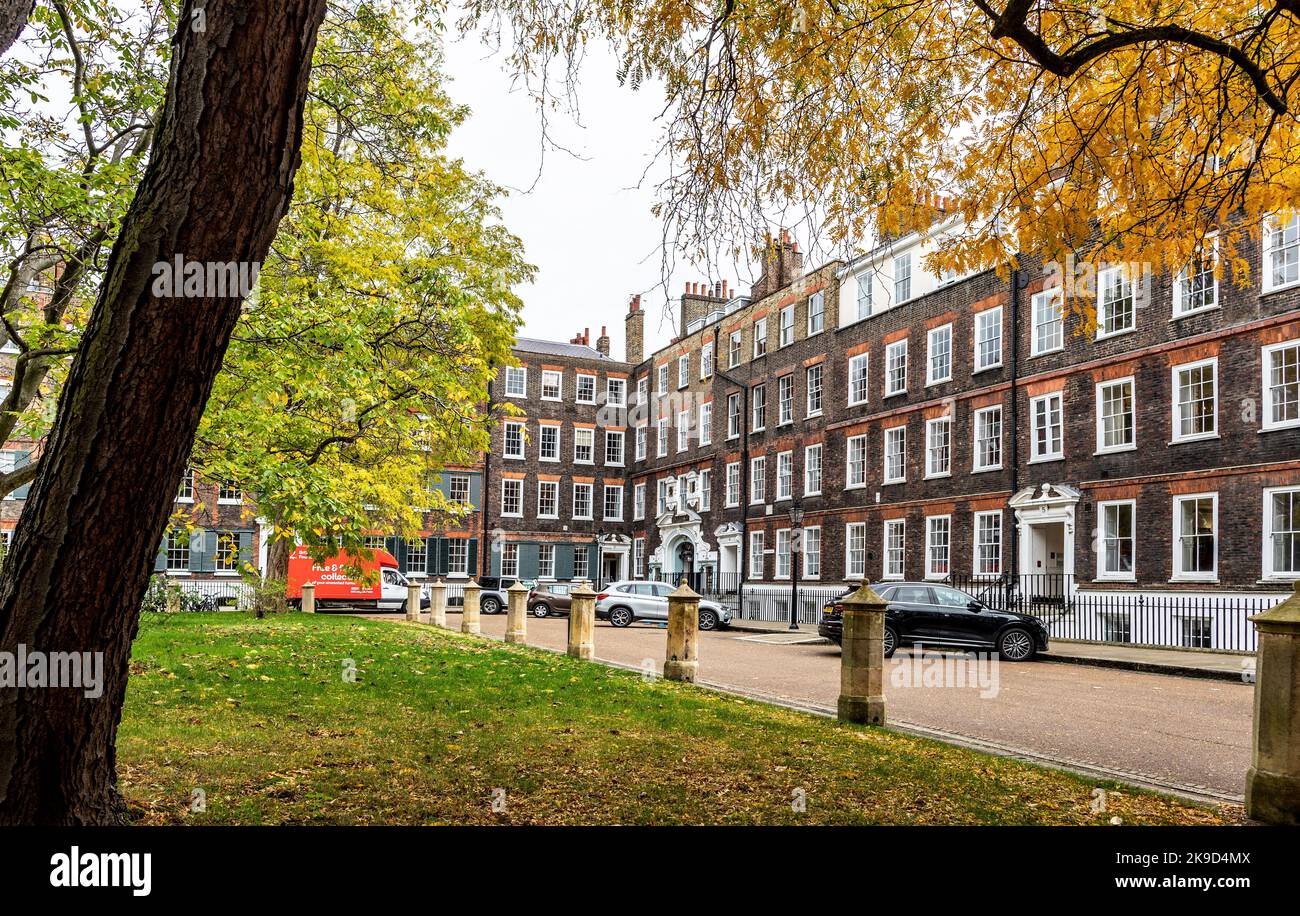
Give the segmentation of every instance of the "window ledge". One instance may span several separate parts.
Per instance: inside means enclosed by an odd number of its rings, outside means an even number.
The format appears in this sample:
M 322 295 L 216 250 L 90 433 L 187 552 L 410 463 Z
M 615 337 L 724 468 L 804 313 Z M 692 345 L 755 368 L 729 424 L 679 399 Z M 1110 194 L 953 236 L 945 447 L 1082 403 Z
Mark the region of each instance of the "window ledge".
M 1216 311 L 1220 309 L 1220 305 L 1216 302 L 1214 305 L 1197 308 L 1173 314 L 1169 320 L 1171 322 L 1176 322 L 1184 318 L 1190 317 Z
M 1172 439 L 1166 444 L 1173 446 L 1190 443 L 1215 440 L 1221 438 L 1217 432 L 1212 434 L 1203 434 Z
M 1003 470 L 1003 467 L 1000 463 L 999 465 L 981 468 L 972 468 L 970 474 L 976 474 L 989 473 Z
M 1129 452 L 1133 452 L 1137 450 L 1137 444 L 1133 444 L 1120 447 L 1102 448 L 1096 449 L 1092 455 L 1099 456 L 1115 454 L 1121 454 Z

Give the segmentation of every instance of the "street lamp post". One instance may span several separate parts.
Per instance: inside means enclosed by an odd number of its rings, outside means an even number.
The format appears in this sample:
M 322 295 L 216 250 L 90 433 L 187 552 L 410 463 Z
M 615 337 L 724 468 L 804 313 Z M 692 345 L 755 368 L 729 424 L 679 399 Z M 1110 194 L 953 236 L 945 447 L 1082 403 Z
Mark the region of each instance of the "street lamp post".
M 789 543 L 791 583 L 790 616 L 789 630 L 798 630 L 798 596 L 799 574 L 799 555 L 801 547 L 801 536 L 804 511 L 799 501 L 795 499 L 792 503 L 788 511 L 791 527 L 790 539 Z

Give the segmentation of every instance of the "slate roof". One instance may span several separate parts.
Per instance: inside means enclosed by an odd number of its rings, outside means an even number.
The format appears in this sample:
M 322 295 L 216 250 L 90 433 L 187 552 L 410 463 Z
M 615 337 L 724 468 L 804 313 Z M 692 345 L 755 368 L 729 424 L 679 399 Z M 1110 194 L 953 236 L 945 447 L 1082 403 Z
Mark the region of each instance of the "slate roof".
M 516 339 L 514 349 L 521 351 L 547 355 L 564 356 L 591 360 L 614 361 L 611 357 L 605 356 L 591 346 L 521 337 Z

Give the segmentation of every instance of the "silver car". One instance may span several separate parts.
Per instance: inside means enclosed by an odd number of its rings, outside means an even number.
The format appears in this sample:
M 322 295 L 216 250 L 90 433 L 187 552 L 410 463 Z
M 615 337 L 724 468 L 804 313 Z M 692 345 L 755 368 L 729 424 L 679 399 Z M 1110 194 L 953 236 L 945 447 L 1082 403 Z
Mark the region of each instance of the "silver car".
M 598 618 L 607 619 L 614 627 L 626 627 L 637 620 L 668 621 L 668 595 L 674 591 L 675 586 L 665 583 L 636 580 L 622 580 L 605 585 L 598 596 L 595 613 Z M 699 608 L 699 629 L 704 630 L 713 630 L 728 624 L 732 618 L 731 612 L 717 602 L 702 599 Z

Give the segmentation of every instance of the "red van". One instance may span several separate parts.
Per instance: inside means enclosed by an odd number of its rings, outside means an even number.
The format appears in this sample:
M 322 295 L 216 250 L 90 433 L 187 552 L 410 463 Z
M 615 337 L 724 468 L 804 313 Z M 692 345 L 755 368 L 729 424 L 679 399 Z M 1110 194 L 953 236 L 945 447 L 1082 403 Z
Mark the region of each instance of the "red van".
M 352 563 L 375 575 L 364 577 L 371 582 L 355 580 L 346 570 L 350 559 L 343 551 L 322 562 L 313 562 L 306 546 L 299 546 L 291 553 L 288 566 L 287 598 L 295 607 L 300 607 L 303 583 L 314 583 L 317 608 L 339 607 L 387 611 L 405 611 L 409 581 L 399 570 L 397 561 L 388 551 L 376 550 L 372 560 Z M 421 588 L 421 607 L 429 606 L 428 586 Z

